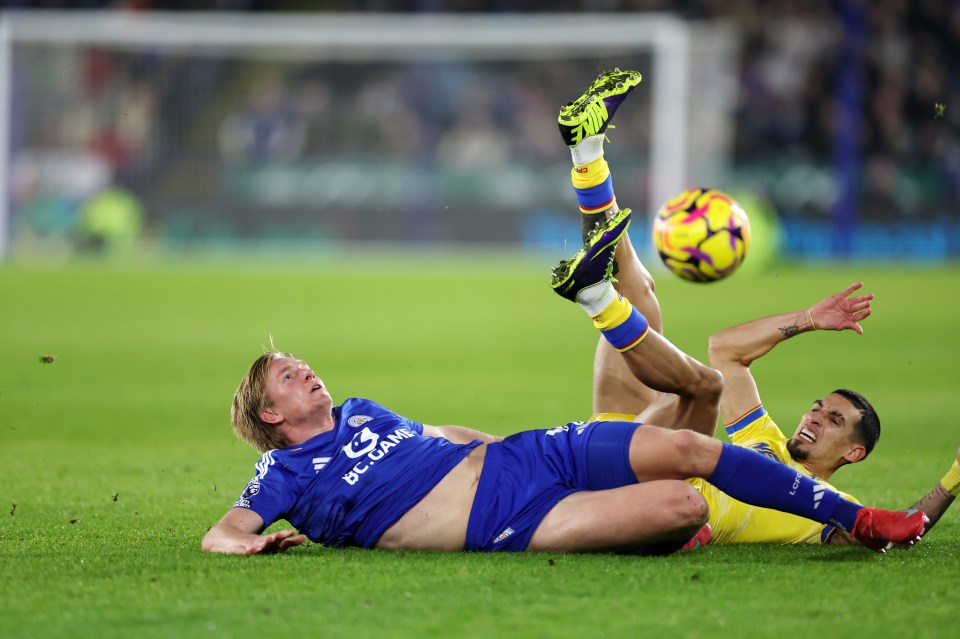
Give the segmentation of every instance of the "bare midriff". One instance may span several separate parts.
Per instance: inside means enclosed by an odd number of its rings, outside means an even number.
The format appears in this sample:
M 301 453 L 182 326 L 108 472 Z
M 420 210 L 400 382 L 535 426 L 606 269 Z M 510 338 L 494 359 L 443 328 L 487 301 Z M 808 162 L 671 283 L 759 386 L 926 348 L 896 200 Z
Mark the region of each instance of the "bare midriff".
M 456 466 L 422 499 L 402 516 L 394 525 L 387 529 L 376 544 L 376 548 L 450 551 L 463 550 L 469 517 L 485 457 L 486 445 L 481 445 L 474 449 Z

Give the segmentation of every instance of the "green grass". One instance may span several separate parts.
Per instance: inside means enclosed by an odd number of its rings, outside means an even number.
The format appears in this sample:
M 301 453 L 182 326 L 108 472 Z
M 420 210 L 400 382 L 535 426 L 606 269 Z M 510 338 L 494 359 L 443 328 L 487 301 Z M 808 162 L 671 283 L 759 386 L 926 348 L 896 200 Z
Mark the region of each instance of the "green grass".
M 412 418 L 429 423 L 460 423 L 499 434 L 586 418 L 590 407 L 590 366 L 597 335 L 582 311 L 551 294 L 545 281 L 552 258 L 509 260 L 491 271 L 475 258 L 374 260 L 360 255 L 349 260 L 146 263 L 134 265 L 12 266 L 0 267 L 0 486 L 0 637 L 500 636 L 549 637 L 740 637 L 855 633 L 860 636 L 954 637 L 960 518 L 952 511 L 918 548 L 881 557 L 859 549 L 808 547 L 709 547 L 696 553 L 660 559 L 612 556 L 431 554 L 329 549 L 309 544 L 281 556 L 242 558 L 200 554 L 199 539 L 238 497 L 258 454 L 233 440 L 228 423 L 228 404 L 236 384 L 272 334 L 278 346 L 306 357 L 337 398 L 368 396 Z M 883 419 L 883 439 L 868 463 L 838 472 L 834 483 L 872 505 L 903 507 L 930 489 L 956 453 L 960 432 L 956 426 L 960 269 L 833 265 L 821 268 L 781 267 L 765 274 L 702 287 L 659 276 L 667 334 L 683 349 L 703 360 L 709 333 L 760 314 L 803 307 L 861 277 L 878 296 L 864 336 L 823 332 L 789 341 L 754 366 L 768 410 L 789 431 L 811 400 L 840 385 L 856 388 L 874 401 Z

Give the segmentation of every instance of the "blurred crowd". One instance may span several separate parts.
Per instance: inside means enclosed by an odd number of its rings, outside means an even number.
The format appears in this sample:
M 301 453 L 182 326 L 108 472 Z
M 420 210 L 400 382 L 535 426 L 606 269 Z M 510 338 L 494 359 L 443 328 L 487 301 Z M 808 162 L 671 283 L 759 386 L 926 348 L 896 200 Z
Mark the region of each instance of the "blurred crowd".
M 567 63 L 529 63 L 504 69 L 495 64 L 444 65 L 428 72 L 414 64 L 398 74 L 395 67 L 308 64 L 274 67 L 225 59 L 194 59 L 189 66 L 180 56 L 86 49 L 68 63 L 51 59 L 50 66 L 70 64 L 68 100 L 18 103 L 20 120 L 27 123 L 13 143 L 27 150 L 18 158 L 15 197 L 23 204 L 46 175 L 66 175 L 67 188 L 80 198 L 110 182 L 144 194 L 164 188 L 163 174 L 185 173 L 199 183 L 218 183 L 202 150 L 208 140 L 226 166 L 295 161 L 326 155 L 347 156 L 356 148 L 374 149 L 379 158 L 465 168 L 509 162 L 538 164 L 558 160 L 554 122 L 556 95 L 565 95 L 597 68 L 588 64 L 574 74 Z M 732 167 L 744 176 L 764 176 L 748 186 L 764 189 L 784 213 L 829 216 L 837 199 L 836 175 L 854 179 L 859 187 L 853 202 L 863 219 L 956 218 L 960 173 L 960 4 L 957 0 L 730 1 L 566 0 L 550 4 L 550 11 L 669 11 L 693 20 L 724 20 L 735 28 L 741 44 Z M 443 0 L 310 2 L 255 0 L 7 2 L 9 8 L 118 8 L 130 10 L 327 11 L 542 11 L 541 3 Z M 649 105 L 641 100 L 631 114 L 630 139 L 617 141 L 621 151 L 643 154 L 648 147 Z M 805 177 L 771 183 L 770 172 Z M 55 75 L 20 80 L 25 83 L 52 82 Z M 67 161 L 76 168 L 64 174 L 53 165 Z M 46 56 L 40 47 L 27 54 Z

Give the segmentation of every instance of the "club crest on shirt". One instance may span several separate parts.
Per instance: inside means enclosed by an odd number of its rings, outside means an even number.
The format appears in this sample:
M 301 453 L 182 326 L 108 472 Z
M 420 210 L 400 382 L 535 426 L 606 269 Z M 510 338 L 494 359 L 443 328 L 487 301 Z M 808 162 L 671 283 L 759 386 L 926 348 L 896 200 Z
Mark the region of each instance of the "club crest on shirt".
M 361 426 L 366 423 L 372 421 L 372 417 L 365 415 L 352 415 L 347 421 L 348 425 L 355 428 Z
M 769 444 L 762 442 L 751 445 L 750 448 L 766 456 L 779 461 L 780 457 L 777 454 L 771 447 Z

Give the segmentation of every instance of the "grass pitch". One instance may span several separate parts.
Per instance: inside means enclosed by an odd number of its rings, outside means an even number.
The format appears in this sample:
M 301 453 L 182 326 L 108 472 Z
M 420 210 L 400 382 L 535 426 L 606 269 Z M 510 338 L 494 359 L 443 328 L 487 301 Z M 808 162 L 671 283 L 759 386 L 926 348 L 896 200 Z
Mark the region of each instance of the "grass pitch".
M 441 554 L 327 549 L 310 543 L 281 556 L 241 558 L 201 554 L 198 541 L 241 492 L 259 455 L 231 438 L 228 405 L 237 382 L 272 334 L 278 346 L 306 358 L 338 399 L 368 396 L 411 418 L 434 424 L 458 423 L 501 434 L 586 418 L 590 411 L 590 366 L 597 335 L 582 311 L 549 292 L 548 268 L 557 258 L 498 261 L 495 269 L 473 258 L 379 260 L 362 256 L 301 262 L 231 262 L 0 268 L 0 452 L 0 480 L 5 498 L 0 504 L 0 637 L 243 637 L 273 635 L 331 637 L 619 637 L 623 636 L 740 637 L 855 633 L 859 636 L 954 637 L 960 518 L 953 510 L 916 549 L 881 556 L 851 548 L 745 546 L 715 547 L 672 557 Z M 754 366 L 766 406 L 788 432 L 812 400 L 839 386 L 853 387 L 872 399 L 884 421 L 881 442 L 867 463 L 839 471 L 834 483 L 872 505 L 902 508 L 929 491 L 960 446 L 956 417 L 960 269 L 835 265 L 816 269 L 785 266 L 705 287 L 658 276 L 667 334 L 679 347 L 704 360 L 709 333 L 755 316 L 804 307 L 860 278 L 878 295 L 864 334 L 819 333 L 790 340 Z

